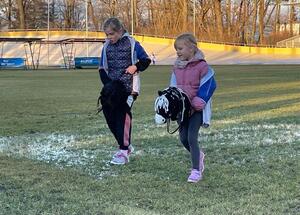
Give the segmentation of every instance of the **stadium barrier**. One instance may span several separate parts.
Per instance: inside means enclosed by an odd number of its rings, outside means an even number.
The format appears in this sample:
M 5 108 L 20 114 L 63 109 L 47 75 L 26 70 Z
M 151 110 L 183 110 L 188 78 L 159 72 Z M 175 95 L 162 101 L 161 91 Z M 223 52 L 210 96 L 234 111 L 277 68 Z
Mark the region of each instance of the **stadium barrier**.
M 89 68 L 98 68 L 99 66 L 100 58 L 98 57 L 75 57 L 74 59 L 75 63 L 75 67 L 76 69 Z
M 25 59 L 23 58 L 0 58 L 0 68 L 26 68 Z
M 300 48 L 291 48 L 269 47 L 262 47 L 248 46 L 234 45 L 220 44 L 204 42 L 198 42 L 198 46 L 202 49 L 217 51 L 224 51 L 241 53 L 250 54 L 263 54 L 273 56 L 280 55 L 284 55 L 294 57 L 298 57 L 300 54 Z M 147 36 L 135 36 L 136 39 L 141 42 L 145 42 L 157 44 L 161 44 L 173 46 L 175 40 L 171 38 L 155 38 Z

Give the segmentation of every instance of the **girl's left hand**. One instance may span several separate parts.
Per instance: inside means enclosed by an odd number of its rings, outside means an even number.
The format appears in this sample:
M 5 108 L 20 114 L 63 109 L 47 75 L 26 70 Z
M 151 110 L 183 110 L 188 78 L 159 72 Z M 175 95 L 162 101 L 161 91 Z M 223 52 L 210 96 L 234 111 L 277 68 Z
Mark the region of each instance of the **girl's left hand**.
M 197 96 L 196 96 L 192 99 L 191 104 L 194 109 L 194 110 L 199 111 L 203 110 L 206 104 L 206 102 L 201 98 Z
M 134 65 L 129 66 L 126 70 L 126 73 L 132 74 L 132 75 L 137 72 L 137 67 Z

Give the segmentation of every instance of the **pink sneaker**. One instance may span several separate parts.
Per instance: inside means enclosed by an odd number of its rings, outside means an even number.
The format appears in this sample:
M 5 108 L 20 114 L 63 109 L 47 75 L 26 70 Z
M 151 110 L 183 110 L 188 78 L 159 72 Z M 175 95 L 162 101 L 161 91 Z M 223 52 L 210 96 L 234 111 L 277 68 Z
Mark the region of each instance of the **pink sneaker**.
M 202 175 L 200 171 L 195 169 L 192 169 L 190 176 L 189 176 L 187 181 L 192 183 L 196 183 L 202 179 Z
M 109 162 L 112 164 L 119 165 L 123 165 L 129 162 L 129 156 L 125 154 L 120 150 L 113 156 L 113 159 Z
M 133 146 L 131 145 L 128 146 L 127 156 L 131 156 L 129 155 L 133 154 L 134 150 L 135 150 Z M 120 149 L 112 156 L 115 157 L 116 157 L 120 151 Z
M 204 152 L 200 150 L 200 154 L 199 169 L 202 174 L 204 171 L 204 167 L 205 169 L 204 164 L 204 160 L 205 156 Z

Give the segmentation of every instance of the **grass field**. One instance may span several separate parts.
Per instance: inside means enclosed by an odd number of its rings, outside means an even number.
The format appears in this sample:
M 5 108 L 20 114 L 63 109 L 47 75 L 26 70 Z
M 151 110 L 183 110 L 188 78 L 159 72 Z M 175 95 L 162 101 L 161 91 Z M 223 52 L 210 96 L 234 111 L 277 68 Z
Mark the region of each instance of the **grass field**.
M 0 70 L 0 214 L 6 215 L 29 214 L 114 214 L 118 215 L 191 214 L 300 214 L 300 65 L 254 66 L 214 66 L 218 87 L 214 97 L 212 127 L 199 131 L 200 143 L 206 154 L 206 167 L 203 180 L 197 184 L 190 184 L 186 182 L 190 166 L 189 156 L 180 144 L 177 135 L 168 134 L 165 127 L 157 127 L 154 123 L 153 103 L 157 90 L 165 88 L 168 84 L 171 66 L 159 66 L 151 67 L 142 74 L 142 93 L 133 109 L 133 144 L 136 150 L 127 166 L 112 166 L 108 163 L 117 146 L 109 131 L 102 114 L 96 115 L 96 101 L 100 87 L 97 70 L 44 70 L 40 71 Z

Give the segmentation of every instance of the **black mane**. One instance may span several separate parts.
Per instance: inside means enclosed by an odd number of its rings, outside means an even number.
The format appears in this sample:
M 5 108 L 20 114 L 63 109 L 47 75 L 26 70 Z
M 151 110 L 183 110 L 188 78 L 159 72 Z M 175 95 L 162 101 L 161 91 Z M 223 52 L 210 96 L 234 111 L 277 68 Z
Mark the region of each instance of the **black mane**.
M 129 106 L 127 104 L 126 106 L 127 97 L 128 97 L 130 93 L 127 92 L 125 87 L 123 83 L 122 82 L 118 80 L 113 80 L 115 81 L 111 81 L 104 85 L 100 93 L 100 94 L 98 101 L 99 104 L 99 100 L 102 106 L 102 107 L 106 107 L 112 110 L 118 108 L 124 108 Z

